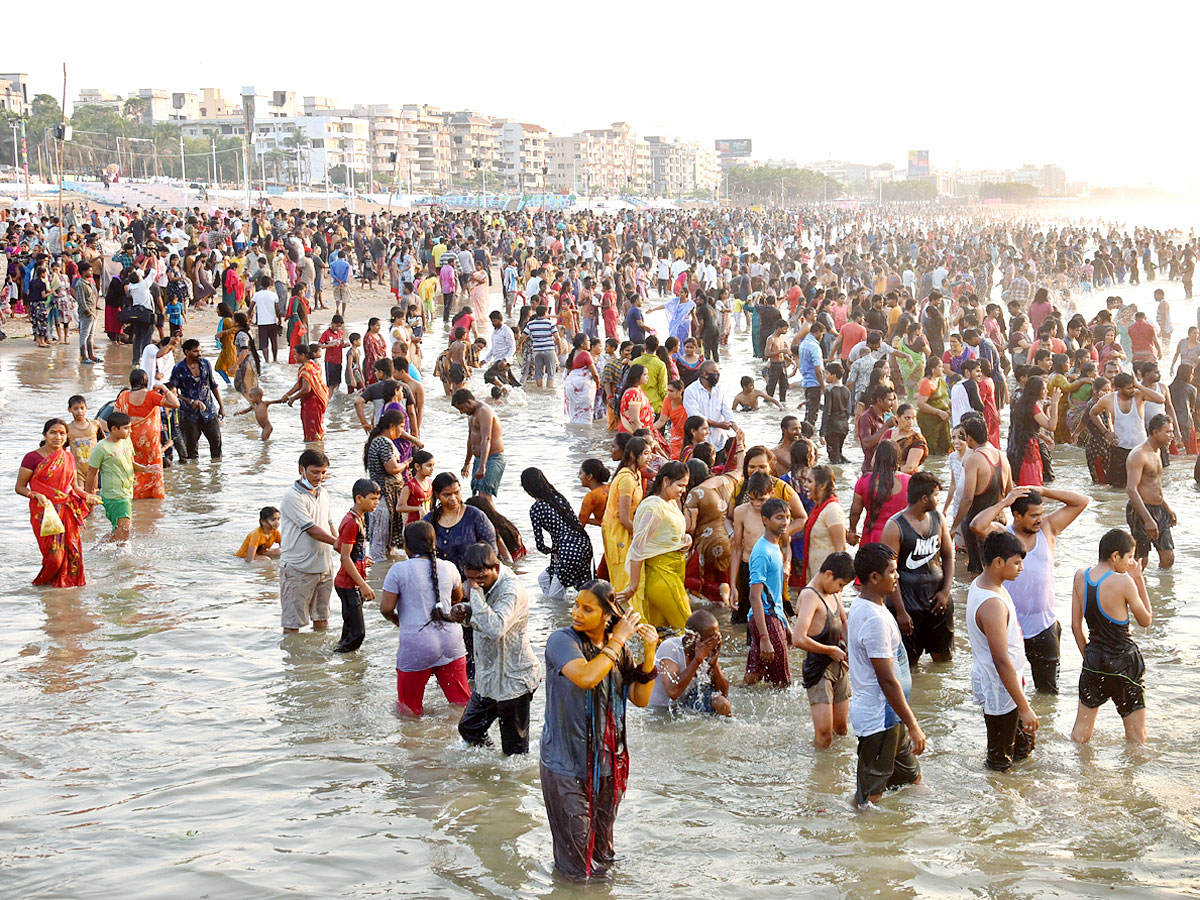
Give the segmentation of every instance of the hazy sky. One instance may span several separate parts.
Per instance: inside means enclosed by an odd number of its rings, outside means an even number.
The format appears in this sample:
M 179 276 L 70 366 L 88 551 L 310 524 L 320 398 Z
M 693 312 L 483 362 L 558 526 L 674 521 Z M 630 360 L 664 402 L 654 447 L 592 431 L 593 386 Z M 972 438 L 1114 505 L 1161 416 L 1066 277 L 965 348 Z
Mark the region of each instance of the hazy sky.
M 82 87 L 100 87 L 125 95 L 140 86 L 192 91 L 211 85 L 235 95 L 243 85 L 334 97 L 338 104 L 419 102 L 525 120 L 565 133 L 627 120 L 639 134 L 662 134 L 710 143 L 715 138 L 753 138 L 756 158 L 787 157 L 802 163 L 827 157 L 904 165 L 908 149 L 929 149 L 934 168 L 1003 168 L 1054 162 L 1066 168 L 1068 180 L 1200 188 L 1196 148 L 1195 53 L 1200 7 L 1191 3 L 1070 3 L 1021 0 L 991 5 L 923 1 L 918 3 L 740 4 L 628 2 L 571 3 L 530 0 L 515 4 L 461 0 L 453 5 L 416 8 L 403 20 L 392 3 L 349 3 L 337 23 L 308 16 L 305 4 L 245 6 L 217 27 L 192 4 L 161 4 L 107 41 L 90 28 L 56 29 L 53 42 L 10 40 L 4 64 L 30 74 L 32 91 L 61 95 L 61 55 L 68 61 L 68 105 Z M 8 18 L 15 35 L 32 10 L 26 6 Z

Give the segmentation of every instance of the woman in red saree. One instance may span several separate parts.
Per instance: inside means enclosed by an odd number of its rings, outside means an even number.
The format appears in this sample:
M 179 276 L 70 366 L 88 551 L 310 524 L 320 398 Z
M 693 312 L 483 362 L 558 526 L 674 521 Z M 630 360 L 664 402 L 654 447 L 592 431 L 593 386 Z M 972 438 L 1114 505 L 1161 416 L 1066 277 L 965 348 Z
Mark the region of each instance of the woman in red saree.
M 374 366 L 376 361 L 388 355 L 388 349 L 384 337 L 380 334 L 381 320 L 373 316 L 368 323 L 368 329 L 363 339 L 363 374 L 368 385 L 373 384 L 378 380 Z
M 30 522 L 43 558 L 42 566 L 32 584 L 56 587 L 76 587 L 85 585 L 83 566 L 81 530 L 92 505 L 100 504 L 99 497 L 81 492 L 75 485 L 76 472 L 73 455 L 66 449 L 67 427 L 64 421 L 56 418 L 48 421 L 43 430 L 44 440 L 41 447 L 25 455 L 19 469 L 15 492 L 29 498 Z M 53 507 L 65 529 L 61 534 L 42 536 L 41 531 L 47 507 Z
M 295 286 L 289 301 L 286 313 L 286 333 L 289 349 L 289 364 L 295 364 L 299 362 L 297 358 L 297 347 L 302 343 L 308 343 L 305 339 L 309 332 L 308 320 L 310 308 L 306 295 L 306 286 L 303 282 Z
M 170 409 L 178 408 L 179 400 L 170 388 L 148 390 L 148 374 L 140 369 L 134 369 L 130 374 L 130 389 L 119 394 L 114 404 L 115 410 L 128 414 L 131 419 L 131 439 L 133 444 L 135 461 L 142 466 L 162 466 L 161 424 L 160 406 Z M 133 499 L 160 499 L 165 497 L 165 484 L 163 474 L 160 470 L 135 473 Z
M 319 344 L 299 344 L 293 348 L 300 367 L 296 383 L 279 401 L 291 405 L 299 398 L 301 402 L 300 415 L 305 441 L 310 442 L 324 440 L 324 416 L 328 405 L 329 393 L 318 362 L 319 354 Z

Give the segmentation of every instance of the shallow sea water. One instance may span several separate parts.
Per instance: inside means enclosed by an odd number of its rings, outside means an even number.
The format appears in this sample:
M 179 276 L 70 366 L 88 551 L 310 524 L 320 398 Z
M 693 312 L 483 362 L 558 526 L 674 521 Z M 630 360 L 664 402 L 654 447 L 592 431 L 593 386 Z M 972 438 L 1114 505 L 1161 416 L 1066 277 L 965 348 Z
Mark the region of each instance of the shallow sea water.
M 1150 743 L 1126 746 L 1115 710 L 1103 709 L 1090 747 L 1070 742 L 1080 660 L 1069 634 L 1070 583 L 1075 567 L 1093 562 L 1098 535 L 1124 521 L 1124 494 L 1091 486 L 1080 450 L 1060 451 L 1057 482 L 1095 498 L 1059 544 L 1056 584 L 1064 631 L 1061 695 L 1032 700 L 1042 722 L 1034 757 L 1005 776 L 985 771 L 983 718 L 971 699 L 963 581 L 955 585 L 959 630 L 953 664 L 918 666 L 911 702 L 929 738 L 922 785 L 889 795 L 873 810 L 853 812 L 854 739 L 841 737 L 829 752 L 815 752 L 804 689 L 743 688 L 744 637 L 722 612 L 734 720 L 629 712 L 632 779 L 617 822 L 618 865 L 611 885 L 580 887 L 556 880 L 536 768 L 543 695 L 534 701 L 531 756 L 515 759 L 464 746 L 455 729 L 458 716 L 431 685 L 424 718 L 404 721 L 395 715 L 395 630 L 369 605 L 367 642 L 356 655 L 334 656 L 339 618 L 328 633 L 280 636 L 276 562 L 245 564 L 231 556 L 263 505 L 276 505 L 294 476 L 301 437 L 296 410 L 276 407 L 276 436 L 264 447 L 247 416 L 226 420 L 224 457 L 168 470 L 168 499 L 136 503 L 132 546 L 93 549 L 104 521 L 95 515 L 86 530 L 87 588 L 76 591 L 31 588 L 39 560 L 22 501 L 10 494 L 0 514 L 5 627 L 0 633 L 4 705 L 0 718 L 0 893 L 8 897 L 369 897 L 784 896 L 1165 897 L 1196 893 L 1200 877 L 1200 762 L 1197 755 L 1200 623 L 1186 580 L 1196 574 L 1200 504 L 1189 460 L 1168 469 L 1168 492 L 1179 513 L 1177 569 L 1147 573 L 1156 621 L 1134 632 L 1147 660 Z M 529 390 L 528 405 L 502 408 L 508 467 L 498 505 L 524 530 L 532 555 L 518 568 L 531 597 L 531 637 L 540 657 L 547 634 L 568 622 L 566 605 L 541 598 L 520 470 L 538 464 L 576 505 L 583 494 L 575 476 L 582 458 L 608 455 L 604 429 L 563 425 L 561 394 Z M 129 352 L 111 349 L 107 364 L 80 373 L 71 347 L 36 353 L 26 345 L 0 351 L 0 482 L 11 484 L 45 417 L 65 413 L 66 395 L 82 389 L 95 409 L 116 394 Z M 346 397 L 338 394 L 329 414 L 330 488 L 339 517 L 360 467 L 362 435 Z M 432 384 L 424 432 L 441 470 L 460 468 L 467 426 Z M 730 391 L 751 368 L 745 335 L 735 333 L 721 383 Z M 741 417 L 751 443 L 776 443 L 779 413 L 766 409 Z M 291 373 L 281 365 L 265 371 L 269 395 L 287 388 Z M 1180 302 L 1176 330 L 1194 321 L 1193 308 Z M 857 464 L 838 472 L 847 501 Z M 1124 293 L 1148 303 L 1151 285 Z M 379 563 L 370 578 L 378 590 L 387 568 Z

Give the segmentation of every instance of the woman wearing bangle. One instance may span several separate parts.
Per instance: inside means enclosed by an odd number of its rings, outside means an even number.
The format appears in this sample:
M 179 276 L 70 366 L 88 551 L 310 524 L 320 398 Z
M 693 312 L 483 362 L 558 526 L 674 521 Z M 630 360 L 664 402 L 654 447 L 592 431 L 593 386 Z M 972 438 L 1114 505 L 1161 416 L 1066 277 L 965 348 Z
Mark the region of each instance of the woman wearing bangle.
M 658 637 L 655 628 L 642 623 L 636 612 L 622 613 L 610 583 L 598 580 L 586 583 L 577 596 L 572 612 L 572 626 L 555 631 L 546 642 L 546 711 L 540 749 L 540 778 L 553 840 L 555 869 L 575 881 L 605 877 L 614 858 L 613 829 L 618 805 L 623 796 L 628 774 L 628 756 L 625 737 L 625 710 L 627 700 L 640 707 L 648 705 L 656 675 L 655 654 Z M 636 633 L 642 639 L 645 656 L 639 667 L 624 644 Z

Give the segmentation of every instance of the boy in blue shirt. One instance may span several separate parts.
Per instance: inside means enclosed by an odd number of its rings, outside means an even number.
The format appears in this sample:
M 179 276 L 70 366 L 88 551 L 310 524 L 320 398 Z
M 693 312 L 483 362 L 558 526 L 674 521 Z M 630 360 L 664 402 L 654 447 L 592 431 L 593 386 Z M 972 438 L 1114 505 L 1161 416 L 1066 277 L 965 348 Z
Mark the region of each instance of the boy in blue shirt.
M 172 337 L 183 338 L 183 326 L 186 319 L 186 315 L 182 301 L 177 298 L 173 298 L 165 307 L 165 311 L 170 327 L 170 332 Z
M 791 682 L 788 654 L 789 632 L 783 604 L 785 598 L 784 575 L 783 537 L 790 522 L 790 512 L 786 501 L 771 497 L 763 503 L 761 511 L 765 534 L 754 544 L 749 561 L 750 601 L 749 644 L 744 683 L 755 684 L 765 676 L 767 681 L 776 687 L 788 687 Z

